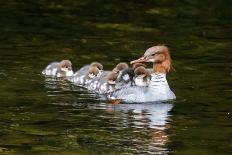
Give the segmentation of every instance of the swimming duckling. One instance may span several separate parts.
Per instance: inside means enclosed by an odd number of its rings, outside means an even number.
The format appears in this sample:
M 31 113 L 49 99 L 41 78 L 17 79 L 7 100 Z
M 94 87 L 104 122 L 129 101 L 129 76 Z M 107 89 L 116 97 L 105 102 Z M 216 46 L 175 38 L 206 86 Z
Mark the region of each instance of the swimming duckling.
M 88 72 L 90 67 L 97 67 L 99 71 L 98 74 L 99 77 L 103 70 L 103 65 L 97 62 L 94 62 L 89 65 L 86 65 L 81 68 L 76 72 L 75 73 L 71 79 L 70 80 L 70 81 L 79 85 L 83 85 L 85 80 L 86 75 Z
M 119 75 L 114 72 L 110 72 L 109 74 L 100 80 L 100 83 L 98 91 L 99 94 L 104 94 L 112 92 L 115 90 L 116 81 L 118 76 Z
M 134 72 L 135 74 L 134 81 L 136 86 L 148 86 L 150 82 L 151 78 L 150 74 L 149 73 L 146 69 L 145 67 L 141 66 L 139 67 L 137 67 Z
M 48 65 L 42 72 L 43 75 L 49 76 L 60 77 L 73 76 L 72 65 L 71 61 L 67 60 L 63 60 L 60 62 L 53 62 Z
M 127 63 L 121 62 L 122 63 L 118 63 L 114 69 L 112 71 L 120 75 L 121 74 L 123 70 L 130 68 L 129 67 Z
M 107 76 L 110 72 L 111 71 L 104 71 L 99 75 L 101 76 L 97 76 L 93 78 L 87 89 L 91 91 L 98 92 L 99 88 L 101 84 L 101 80 L 102 82 Z
M 95 77 L 99 76 L 99 74 L 100 70 L 96 67 L 94 66 L 90 66 L 89 71 L 88 69 L 88 74 L 86 75 L 84 80 L 84 84 L 86 88 L 90 85 L 92 81 Z

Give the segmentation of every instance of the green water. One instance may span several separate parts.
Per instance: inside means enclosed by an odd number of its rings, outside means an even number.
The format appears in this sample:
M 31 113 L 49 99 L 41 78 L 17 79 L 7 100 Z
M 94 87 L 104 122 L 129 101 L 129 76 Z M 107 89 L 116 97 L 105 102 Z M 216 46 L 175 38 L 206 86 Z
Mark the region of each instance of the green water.
M 12 155 L 41 154 L 81 155 L 98 154 L 112 155 L 125 154 L 153 154 L 202 155 L 209 154 L 228 155 L 232 154 L 232 52 L 232 27 L 231 1 L 225 0 L 204 1 L 176 0 L 149 0 L 145 1 L 139 0 L 120 1 L 112 0 L 82 0 L 78 1 L 70 0 L 39 0 L 35 1 L 23 0 L 9 0 L 0 2 L 0 112 L 0 154 Z M 50 62 L 55 60 L 70 59 L 73 63 L 74 71 L 85 64 L 95 61 L 101 62 L 106 70 L 112 69 L 114 65 L 121 61 L 128 62 L 142 55 L 147 48 L 160 43 L 165 43 L 170 47 L 175 71 L 167 75 L 170 86 L 177 96 L 176 100 L 172 102 L 147 104 L 125 104 L 113 105 L 81 88 L 75 87 L 66 81 L 51 79 L 45 79 L 41 74 L 42 69 Z

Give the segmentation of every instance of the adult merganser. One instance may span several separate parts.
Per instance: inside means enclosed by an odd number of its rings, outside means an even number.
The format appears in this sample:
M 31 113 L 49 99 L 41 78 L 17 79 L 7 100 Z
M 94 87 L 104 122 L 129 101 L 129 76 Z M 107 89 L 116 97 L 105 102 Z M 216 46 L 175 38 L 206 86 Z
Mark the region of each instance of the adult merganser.
M 89 70 L 89 68 L 93 67 L 97 67 L 99 71 L 98 74 L 99 77 L 100 75 L 101 74 L 103 69 L 103 65 L 97 62 L 94 62 L 89 65 L 86 65 L 84 66 L 74 73 L 73 77 L 68 80 L 70 81 L 77 85 L 84 85 L 85 79 L 87 77 L 86 75 L 88 74 Z
M 168 73 L 171 69 L 172 68 L 171 63 L 171 58 L 169 53 L 169 49 L 165 46 L 161 45 L 159 46 L 155 46 L 148 49 L 146 51 L 143 57 L 140 58 L 131 62 L 131 64 L 138 63 L 152 62 L 153 64 L 153 72 L 155 72 L 151 74 L 151 80 L 148 86 L 146 87 L 142 87 L 136 86 L 118 90 L 113 93 L 110 98 L 115 99 L 120 99 L 126 102 L 150 102 L 164 100 L 171 100 L 176 98 L 175 94 L 172 92 L 170 88 L 166 79 L 166 73 Z
M 42 74 L 46 75 L 47 76 L 62 77 L 69 76 L 73 76 L 72 65 L 72 63 L 68 60 L 63 60 L 60 62 L 53 62 L 48 65 L 42 72 Z

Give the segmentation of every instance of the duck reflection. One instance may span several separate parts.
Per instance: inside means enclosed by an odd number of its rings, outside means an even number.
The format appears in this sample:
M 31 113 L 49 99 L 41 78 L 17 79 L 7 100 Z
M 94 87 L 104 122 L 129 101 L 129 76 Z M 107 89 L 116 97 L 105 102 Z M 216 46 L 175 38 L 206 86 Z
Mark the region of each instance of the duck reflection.
M 120 111 L 124 115 L 123 124 L 124 127 L 130 129 L 134 134 L 133 138 L 130 140 L 136 145 L 134 146 L 138 147 L 143 150 L 150 151 L 149 154 L 157 153 L 161 154 L 168 153 L 167 144 L 169 141 L 169 137 L 167 131 L 169 127 L 170 116 L 169 112 L 173 109 L 173 105 L 169 103 L 155 102 L 157 103 L 135 104 L 117 104 L 115 105 L 109 104 L 107 110 L 112 112 L 113 111 Z
M 55 90 L 70 90 L 70 85 L 66 80 L 66 78 L 60 78 L 46 77 L 45 80 L 45 88 L 47 88 L 49 92 L 49 90 L 53 91 L 52 90 L 54 91 Z

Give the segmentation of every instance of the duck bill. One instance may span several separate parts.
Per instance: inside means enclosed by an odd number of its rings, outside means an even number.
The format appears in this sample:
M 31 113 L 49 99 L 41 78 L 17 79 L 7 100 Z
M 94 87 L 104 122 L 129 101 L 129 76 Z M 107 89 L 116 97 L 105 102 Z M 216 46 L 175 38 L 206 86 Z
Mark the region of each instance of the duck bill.
M 131 61 L 130 64 L 139 63 L 144 63 L 148 61 L 146 57 L 142 57 L 136 60 Z

